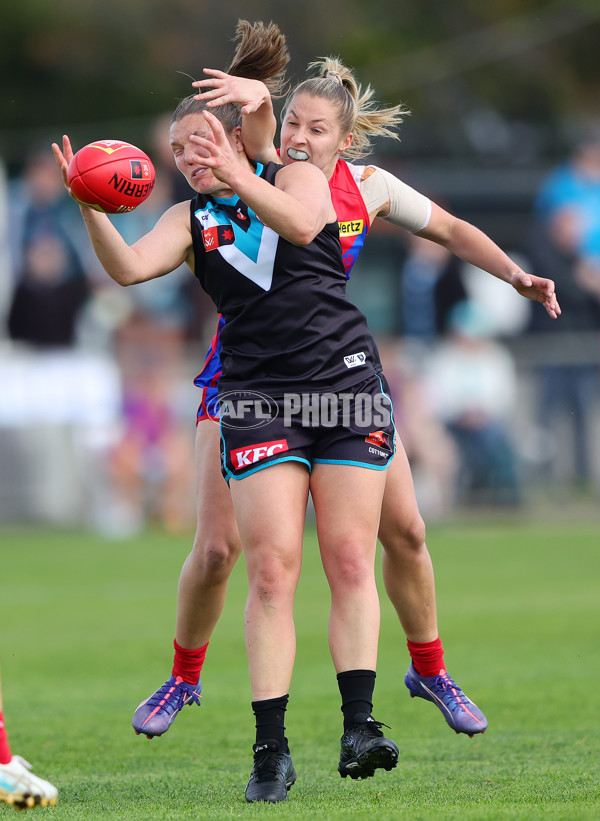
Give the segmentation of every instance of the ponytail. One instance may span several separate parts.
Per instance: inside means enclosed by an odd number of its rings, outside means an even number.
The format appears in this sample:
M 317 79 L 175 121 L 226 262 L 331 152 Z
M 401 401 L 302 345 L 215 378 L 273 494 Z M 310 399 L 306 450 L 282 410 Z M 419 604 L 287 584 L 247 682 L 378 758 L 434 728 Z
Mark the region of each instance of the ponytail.
M 234 56 L 226 73 L 232 75 L 262 81 L 268 88 L 272 97 L 280 97 L 284 95 L 286 87 L 285 76 L 285 69 L 290 59 L 285 37 L 273 21 L 267 25 L 261 22 L 251 23 L 245 20 L 239 20 L 236 29 L 236 34 L 233 40 L 238 42 Z
M 308 69 L 316 71 L 317 75 L 302 82 L 289 94 L 281 119 L 285 117 L 294 97 L 298 94 L 303 93 L 328 100 L 335 106 L 338 112 L 339 125 L 343 135 L 353 132 L 353 141 L 349 148 L 344 152 L 344 156 L 350 159 L 358 159 L 371 153 L 371 137 L 380 136 L 400 139 L 395 129 L 409 113 L 409 109 L 402 105 L 379 109 L 371 100 L 375 91 L 368 85 L 364 91 L 351 70 L 342 64 L 338 57 L 324 57 L 310 63 Z
M 234 55 L 226 73 L 236 76 L 263 81 L 273 97 L 283 96 L 286 90 L 285 69 L 290 60 L 285 37 L 275 23 L 265 24 L 261 22 L 252 23 L 239 19 L 233 41 L 237 43 Z M 241 107 L 236 103 L 228 103 L 210 110 L 221 121 L 226 133 L 230 133 L 242 123 Z M 206 102 L 194 99 L 193 94 L 180 101 L 172 117 L 172 122 L 178 121 L 187 115 L 202 112 L 206 109 Z

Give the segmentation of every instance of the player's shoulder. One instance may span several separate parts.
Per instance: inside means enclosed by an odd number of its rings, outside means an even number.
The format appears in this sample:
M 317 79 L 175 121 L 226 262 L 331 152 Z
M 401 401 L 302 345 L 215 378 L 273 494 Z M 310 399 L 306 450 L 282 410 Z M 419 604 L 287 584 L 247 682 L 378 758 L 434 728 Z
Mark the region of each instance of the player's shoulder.
M 162 214 L 157 223 L 158 224 L 162 225 L 166 224 L 173 225 L 181 224 L 189 227 L 190 219 L 190 211 L 192 206 L 193 199 L 182 201 L 171 206 Z
M 367 163 L 359 164 L 344 160 L 345 165 L 349 174 L 353 177 L 355 181 L 359 186 L 374 176 L 375 179 L 385 177 L 386 172 L 374 163 Z
M 279 185 L 288 181 L 299 182 L 313 182 L 316 184 L 327 185 L 327 180 L 323 172 L 316 166 L 307 162 L 297 162 L 289 165 L 281 166 L 278 170 L 276 179 Z

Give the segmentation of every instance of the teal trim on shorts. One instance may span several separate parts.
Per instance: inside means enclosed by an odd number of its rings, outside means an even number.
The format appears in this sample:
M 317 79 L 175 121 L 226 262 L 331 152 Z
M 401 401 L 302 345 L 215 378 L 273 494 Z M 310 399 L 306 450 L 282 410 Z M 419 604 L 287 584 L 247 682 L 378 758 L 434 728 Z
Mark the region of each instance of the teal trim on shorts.
M 345 465 L 362 467 L 374 470 L 386 470 L 389 466 L 395 455 L 395 451 L 386 464 L 380 466 L 367 463 L 363 463 L 356 461 L 328 459 L 313 459 L 313 464 L 326 464 Z
M 381 393 L 388 398 L 390 402 L 391 412 L 391 419 L 394 429 L 394 434 L 397 435 L 397 432 L 395 424 L 394 415 L 393 403 L 392 398 L 389 394 L 384 391 L 381 376 L 377 373 L 376 375 L 379 381 L 381 389 Z
M 299 457 L 292 456 L 288 456 L 260 465 L 258 465 L 254 468 L 240 475 L 236 475 L 230 472 L 226 465 L 225 469 L 228 475 L 226 479 L 228 484 L 231 479 L 240 480 L 245 478 L 250 475 L 262 470 L 284 462 L 292 461 L 296 461 L 306 465 L 308 468 L 310 474 L 311 470 L 311 464 L 309 461 Z

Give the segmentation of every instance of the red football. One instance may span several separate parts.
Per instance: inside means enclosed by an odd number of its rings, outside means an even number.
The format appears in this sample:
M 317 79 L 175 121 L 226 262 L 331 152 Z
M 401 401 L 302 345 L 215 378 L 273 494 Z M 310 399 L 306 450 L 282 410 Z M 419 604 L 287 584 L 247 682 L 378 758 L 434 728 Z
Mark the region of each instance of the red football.
M 76 152 L 68 168 L 67 180 L 71 190 L 78 201 L 105 213 L 122 213 L 131 211 L 147 199 L 153 189 L 155 180 L 155 170 L 149 157 L 137 147 L 129 143 L 117 140 L 100 140 L 87 145 Z

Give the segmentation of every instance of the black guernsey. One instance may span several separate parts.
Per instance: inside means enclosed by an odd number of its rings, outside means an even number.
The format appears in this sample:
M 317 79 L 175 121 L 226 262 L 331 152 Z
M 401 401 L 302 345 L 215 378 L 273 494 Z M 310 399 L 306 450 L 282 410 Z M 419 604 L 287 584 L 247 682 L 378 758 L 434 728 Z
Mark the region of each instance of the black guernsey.
M 279 396 L 287 390 L 338 391 L 357 383 L 381 368 L 376 348 L 363 313 L 346 298 L 347 278 L 343 266 L 337 222 L 327 225 L 308 246 L 296 246 L 281 237 L 262 223 L 238 197 L 220 198 L 198 194 L 191 202 L 191 227 L 195 260 L 195 275 L 226 321 L 220 337 L 222 346 L 220 390 L 263 389 Z M 270 163 L 265 166 L 258 164 L 255 172 L 272 184 L 281 165 Z

